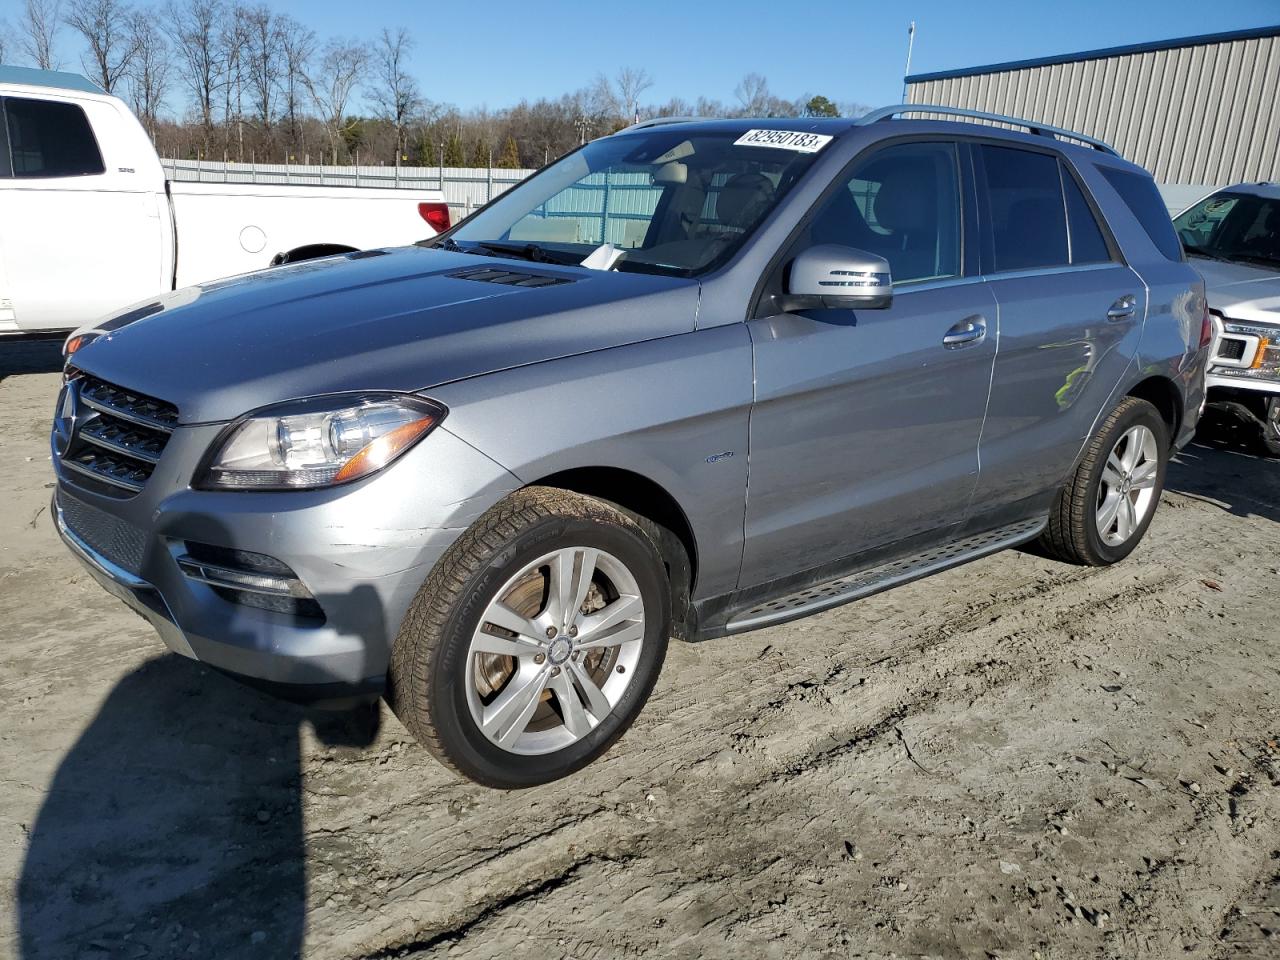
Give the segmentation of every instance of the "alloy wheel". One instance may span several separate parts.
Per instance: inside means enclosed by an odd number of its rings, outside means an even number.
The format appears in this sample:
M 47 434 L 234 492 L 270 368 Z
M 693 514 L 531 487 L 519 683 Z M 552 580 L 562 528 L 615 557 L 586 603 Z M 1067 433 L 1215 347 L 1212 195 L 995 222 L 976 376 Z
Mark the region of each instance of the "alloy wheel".
M 467 667 L 467 698 L 473 721 L 486 738 L 507 752 L 530 755 L 551 753 L 576 743 L 603 722 L 620 701 L 632 681 L 646 630 L 644 604 L 635 577 L 620 560 L 605 551 L 586 547 L 566 547 L 543 556 L 526 565 L 504 584 L 485 610 L 470 642 Z
M 1160 465 L 1159 449 L 1155 434 L 1149 427 L 1139 424 L 1132 427 L 1121 436 L 1107 457 L 1098 490 L 1096 517 L 1098 534 L 1106 545 L 1118 547 L 1126 543 L 1138 530 L 1154 508 L 1156 500 L 1156 486 Z

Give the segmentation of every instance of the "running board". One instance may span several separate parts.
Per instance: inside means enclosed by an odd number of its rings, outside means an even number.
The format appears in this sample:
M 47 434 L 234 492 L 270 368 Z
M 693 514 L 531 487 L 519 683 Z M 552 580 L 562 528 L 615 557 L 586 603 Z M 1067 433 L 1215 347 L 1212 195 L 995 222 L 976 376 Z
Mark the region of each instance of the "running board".
M 737 633 L 773 625 L 802 617 L 844 604 L 1023 543 L 1037 536 L 1047 525 L 1047 519 L 1040 518 L 1012 524 L 945 544 L 911 556 L 892 561 L 816 585 L 758 605 L 730 620 L 725 629 L 726 633 Z

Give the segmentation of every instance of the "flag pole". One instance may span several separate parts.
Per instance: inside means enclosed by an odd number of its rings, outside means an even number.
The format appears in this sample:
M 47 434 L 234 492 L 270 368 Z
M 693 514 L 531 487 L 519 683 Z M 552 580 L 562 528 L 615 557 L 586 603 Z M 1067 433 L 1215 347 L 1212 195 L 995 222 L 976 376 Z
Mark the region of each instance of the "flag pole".
M 903 104 L 907 103 L 908 91 L 908 87 L 907 78 L 910 74 L 910 70 L 916 26 L 915 21 L 911 21 L 909 25 L 908 34 L 908 47 L 904 71 L 902 99 Z

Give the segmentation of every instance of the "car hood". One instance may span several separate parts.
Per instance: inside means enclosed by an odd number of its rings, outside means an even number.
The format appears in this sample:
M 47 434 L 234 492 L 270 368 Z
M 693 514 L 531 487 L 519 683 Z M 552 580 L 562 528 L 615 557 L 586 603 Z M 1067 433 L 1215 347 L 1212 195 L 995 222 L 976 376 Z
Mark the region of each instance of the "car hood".
M 85 328 L 107 331 L 74 354 L 73 365 L 94 376 L 177 405 L 182 423 L 227 421 L 266 404 L 342 391 L 385 390 L 408 392 L 494 371 L 691 331 L 695 327 L 699 286 L 694 280 L 592 270 L 412 247 L 370 251 L 292 265 L 178 291 Z M 511 273 L 536 278 L 518 286 Z
M 1280 271 L 1254 265 L 1192 258 L 1191 262 L 1205 279 L 1207 297 L 1211 309 L 1222 312 L 1226 317 L 1246 322 L 1280 324 Z

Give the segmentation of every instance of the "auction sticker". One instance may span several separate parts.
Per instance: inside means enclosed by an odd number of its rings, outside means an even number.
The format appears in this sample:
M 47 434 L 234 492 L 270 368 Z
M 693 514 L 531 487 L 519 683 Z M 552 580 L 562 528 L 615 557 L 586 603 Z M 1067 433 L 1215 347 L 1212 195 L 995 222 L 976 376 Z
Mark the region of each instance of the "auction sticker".
M 816 153 L 832 140 L 832 136 L 799 131 L 751 129 L 737 139 L 734 145 L 771 147 L 805 153 Z

